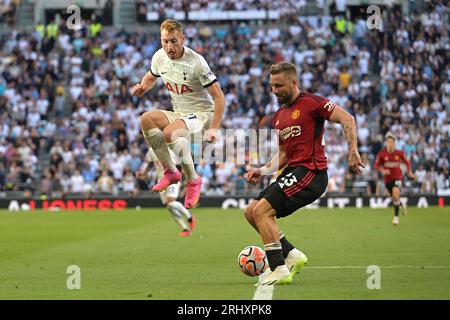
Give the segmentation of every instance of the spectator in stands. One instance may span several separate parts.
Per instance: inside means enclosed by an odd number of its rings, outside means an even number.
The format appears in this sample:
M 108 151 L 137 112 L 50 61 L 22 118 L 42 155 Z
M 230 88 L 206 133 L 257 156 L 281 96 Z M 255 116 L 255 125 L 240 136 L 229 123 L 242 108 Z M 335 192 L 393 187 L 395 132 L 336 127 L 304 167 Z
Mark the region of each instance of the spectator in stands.
M 129 196 L 134 196 L 136 195 L 138 191 L 136 182 L 136 178 L 128 167 L 125 171 L 125 172 L 124 176 L 122 180 L 122 188 L 124 192 L 128 193 Z
M 71 176 L 70 181 L 70 192 L 73 193 L 81 193 L 85 190 L 84 185 L 84 179 L 79 170 L 75 170 L 74 174 Z
M 425 176 L 424 180 L 421 187 L 421 193 L 424 194 L 436 194 L 436 179 L 434 167 L 431 167 L 430 171 L 427 172 Z
M 3 162 L 0 161 L 0 191 L 4 191 L 6 186 L 6 173 L 7 175 Z
M 40 185 L 40 193 L 45 196 L 50 197 L 52 196 L 53 184 L 51 172 L 49 170 L 45 170 L 43 177 L 41 180 Z
M 98 177 L 97 184 L 97 188 L 98 192 L 112 194 L 113 190 L 114 181 L 111 176 L 109 176 L 108 172 L 104 170 L 99 178 Z

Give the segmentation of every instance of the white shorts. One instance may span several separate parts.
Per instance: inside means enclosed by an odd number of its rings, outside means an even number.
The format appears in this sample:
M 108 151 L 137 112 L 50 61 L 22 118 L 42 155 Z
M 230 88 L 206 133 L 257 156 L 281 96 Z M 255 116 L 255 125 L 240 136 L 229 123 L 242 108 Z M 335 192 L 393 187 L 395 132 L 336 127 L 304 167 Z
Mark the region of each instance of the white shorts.
M 189 133 L 194 133 L 203 132 L 209 129 L 211 121 L 213 117 L 213 112 L 195 112 L 188 114 L 182 114 L 178 112 L 169 111 L 161 110 L 166 116 L 169 122 L 172 123 L 179 119 L 184 121 L 188 129 Z
M 178 198 L 181 184 L 179 181 L 177 184 L 173 184 L 168 187 L 165 191 L 161 192 L 160 193 L 160 198 L 163 204 L 165 204 L 168 197 L 171 198 L 177 199 Z

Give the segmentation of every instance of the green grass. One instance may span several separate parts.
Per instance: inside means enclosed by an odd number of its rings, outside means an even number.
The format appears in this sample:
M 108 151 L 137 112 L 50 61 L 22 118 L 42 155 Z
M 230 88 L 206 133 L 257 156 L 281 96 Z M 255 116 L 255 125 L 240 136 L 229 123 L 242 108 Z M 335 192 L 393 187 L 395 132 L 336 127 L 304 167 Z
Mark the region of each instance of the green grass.
M 236 259 L 240 250 L 248 245 L 262 245 L 259 237 L 247 224 L 240 210 L 227 210 L 200 208 L 193 211 L 197 215 L 198 225 L 192 237 L 182 238 L 177 237 L 179 230 L 165 209 L 113 212 L 54 212 L 12 213 L 0 210 L 0 299 L 252 299 L 255 291 L 254 283 L 257 279 L 244 276 L 238 269 Z M 307 254 L 309 263 L 289 286 L 275 287 L 273 299 L 450 299 L 450 213 L 448 208 L 410 209 L 406 217 L 400 217 L 400 226 L 391 225 L 392 209 L 371 210 L 367 209 L 303 210 L 278 222 L 290 241 Z M 368 290 L 366 268 L 369 264 L 381 266 L 381 290 Z M 66 289 L 67 268 L 70 264 L 81 267 L 81 290 Z M 356 266 L 351 268 L 322 269 L 318 266 Z M 425 266 L 444 266 L 444 268 L 429 268 Z

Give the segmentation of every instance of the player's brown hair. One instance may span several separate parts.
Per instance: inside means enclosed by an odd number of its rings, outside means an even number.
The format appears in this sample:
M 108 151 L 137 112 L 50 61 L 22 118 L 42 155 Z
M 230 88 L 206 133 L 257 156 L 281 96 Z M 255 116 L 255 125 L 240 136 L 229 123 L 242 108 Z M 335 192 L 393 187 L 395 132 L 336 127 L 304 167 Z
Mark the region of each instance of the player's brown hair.
M 177 21 L 173 19 L 167 19 L 161 24 L 160 29 L 161 33 L 164 30 L 170 33 L 176 30 L 182 33 L 183 33 L 183 28 L 181 24 Z
M 297 78 L 297 71 L 295 65 L 292 64 L 287 62 L 280 62 L 282 63 L 272 65 L 270 68 L 270 74 L 273 75 L 284 73 L 292 76 L 295 78 Z

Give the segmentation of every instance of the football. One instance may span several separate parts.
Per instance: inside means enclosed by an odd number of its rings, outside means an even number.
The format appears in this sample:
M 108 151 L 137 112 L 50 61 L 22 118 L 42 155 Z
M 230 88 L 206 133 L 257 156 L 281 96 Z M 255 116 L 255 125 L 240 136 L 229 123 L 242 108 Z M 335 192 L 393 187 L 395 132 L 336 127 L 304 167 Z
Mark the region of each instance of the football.
M 238 257 L 238 265 L 240 269 L 245 275 L 250 276 L 258 276 L 262 274 L 268 268 L 268 263 L 265 251 L 259 247 L 255 246 L 248 246 L 243 249 L 240 253 Z

